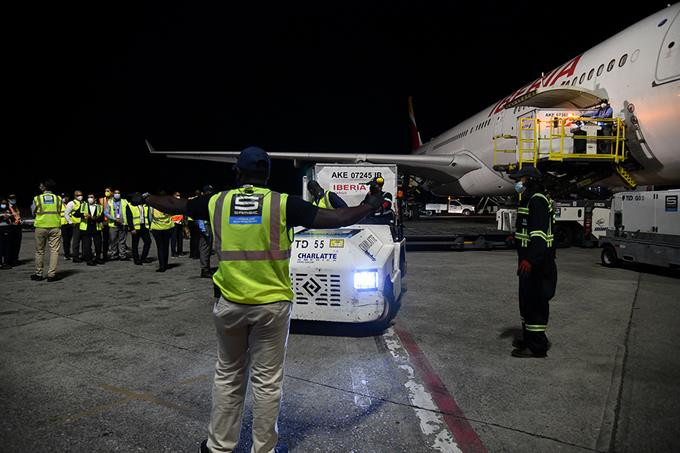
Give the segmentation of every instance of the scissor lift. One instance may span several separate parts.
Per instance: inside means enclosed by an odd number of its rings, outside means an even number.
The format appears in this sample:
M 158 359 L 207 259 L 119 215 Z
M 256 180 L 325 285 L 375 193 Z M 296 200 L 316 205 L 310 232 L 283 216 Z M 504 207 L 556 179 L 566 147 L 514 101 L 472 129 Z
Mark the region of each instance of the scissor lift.
M 546 116 L 547 112 L 557 115 L 556 109 L 545 110 L 535 109 L 517 120 L 516 134 L 498 134 L 493 137 L 494 161 L 494 169 L 498 171 L 509 172 L 519 169 L 526 165 L 531 165 L 557 176 L 553 177 L 555 183 L 564 187 L 582 187 L 610 175 L 614 172 L 619 175 L 628 188 L 636 188 L 636 182 L 627 169 L 628 155 L 625 145 L 625 122 L 619 118 L 600 118 L 582 117 L 577 113 L 564 116 Z M 608 135 L 597 135 L 598 130 L 611 131 Z M 514 141 L 514 148 L 508 149 L 506 143 Z M 512 159 L 507 159 L 508 154 L 514 155 Z M 576 127 L 580 122 L 582 126 Z

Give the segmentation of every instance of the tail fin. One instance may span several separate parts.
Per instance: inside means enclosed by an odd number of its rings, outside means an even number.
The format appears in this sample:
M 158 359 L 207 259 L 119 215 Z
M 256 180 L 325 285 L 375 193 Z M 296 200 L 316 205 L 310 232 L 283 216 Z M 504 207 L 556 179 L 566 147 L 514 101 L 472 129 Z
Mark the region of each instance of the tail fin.
M 409 96 L 408 101 L 409 116 L 410 120 L 411 142 L 411 146 L 412 150 L 415 150 L 422 146 L 422 141 L 416 124 L 415 117 L 412 100 L 412 96 Z

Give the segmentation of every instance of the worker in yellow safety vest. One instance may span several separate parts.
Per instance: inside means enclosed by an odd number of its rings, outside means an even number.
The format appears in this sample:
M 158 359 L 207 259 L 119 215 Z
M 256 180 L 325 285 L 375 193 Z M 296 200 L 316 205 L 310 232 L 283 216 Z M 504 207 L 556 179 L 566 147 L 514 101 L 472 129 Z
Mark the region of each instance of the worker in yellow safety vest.
M 174 230 L 174 223 L 170 214 L 169 214 L 155 208 L 150 210 L 150 217 L 151 233 L 156 243 L 159 265 L 157 272 L 165 272 L 168 268 L 168 259 L 170 238 Z
M 61 236 L 60 224 L 61 224 L 60 216 L 62 203 L 61 197 L 53 193 L 55 186 L 54 180 L 49 179 L 40 183 L 41 194 L 35 197 L 31 206 L 31 210 L 35 217 L 34 223 L 35 229 L 35 272 L 31 275 L 31 279 L 39 281 L 44 279 L 43 273 L 45 249 L 49 245 L 50 253 L 49 266 L 48 270 L 47 281 L 57 281 L 56 273 Z
M 132 236 L 132 254 L 135 265 L 152 262 L 148 257 L 151 243 L 150 230 L 151 221 L 150 216 L 150 210 L 148 206 L 144 204 L 135 206 L 128 204 L 127 209 L 127 222 L 128 228 Z M 143 240 L 143 247 L 141 257 L 139 254 L 139 241 Z
M 210 220 L 218 262 L 218 269 L 212 277 L 219 298 L 212 309 L 217 332 L 219 349 L 213 388 L 213 402 L 208 439 L 201 444 L 201 451 L 234 451 L 238 441 L 249 366 L 255 401 L 253 408 L 253 452 L 277 452 L 277 423 L 284 372 L 283 368 L 293 296 L 289 271 L 289 262 L 294 226 L 333 228 L 352 224 L 378 208 L 383 200 L 379 196 L 369 197 L 363 205 L 351 208 L 323 209 L 296 197 L 267 188 L 271 165 L 269 155 L 259 147 L 249 147 L 241 152 L 236 162 L 237 188 L 188 200 L 171 197 L 149 196 L 145 198 L 147 204 L 168 213 L 188 215 L 196 219 Z M 131 202 L 142 203 L 143 197 L 136 195 Z
M 81 203 L 81 222 L 79 227 L 83 244 L 83 258 L 87 263 L 88 266 L 93 266 L 97 264 L 104 264 L 102 253 L 102 241 L 101 232 L 103 228 L 102 224 L 103 214 L 103 207 L 97 203 L 94 194 L 88 194 L 87 203 Z M 94 243 L 95 253 L 92 253 L 92 243 Z
M 172 215 L 171 217 L 174 225 L 173 232 L 170 239 L 171 251 L 171 257 L 179 257 L 184 254 L 183 249 L 184 238 L 185 216 L 181 215 Z M 176 192 L 172 195 L 177 198 L 181 198 L 180 192 Z
M 66 203 L 64 211 L 64 218 L 70 227 L 70 232 L 61 231 L 64 236 L 64 255 L 67 260 L 72 258 L 74 263 L 81 263 L 81 231 L 80 227 L 81 219 L 81 207 L 83 199 L 83 193 L 79 190 L 74 190 L 74 199 Z
M 555 262 L 554 230 L 555 218 L 553 203 L 544 192 L 541 172 L 533 166 L 526 166 L 508 177 L 517 181 L 514 188 L 522 196 L 517 213 L 515 239 L 518 254 L 519 300 L 520 315 L 522 319 L 523 336 L 513 342 L 512 356 L 521 358 L 546 357 L 550 344 L 545 333 L 548 324 L 549 312 L 549 302 L 555 294 L 557 278 L 557 268 Z
M 121 197 L 121 190 L 115 189 L 113 193 L 113 200 L 109 200 L 107 213 L 105 214 L 108 219 L 110 260 L 128 260 L 126 238 L 127 234 L 126 219 L 126 213 L 128 201 Z
M 347 207 L 347 204 L 334 192 L 325 190 L 320 186 L 318 182 L 314 180 L 310 180 L 307 185 L 307 188 L 312 197 L 312 204 L 321 208 L 331 209 Z

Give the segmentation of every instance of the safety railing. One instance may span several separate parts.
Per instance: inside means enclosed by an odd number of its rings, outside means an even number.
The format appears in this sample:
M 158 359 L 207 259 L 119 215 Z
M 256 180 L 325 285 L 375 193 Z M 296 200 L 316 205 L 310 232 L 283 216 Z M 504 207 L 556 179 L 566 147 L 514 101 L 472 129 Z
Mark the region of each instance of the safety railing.
M 500 135 L 494 136 L 494 166 L 500 164 L 500 155 L 506 153 L 516 153 L 515 162 L 509 163 L 503 158 L 505 164 L 520 168 L 525 164 L 536 165 L 542 160 L 557 161 L 582 160 L 591 161 L 608 161 L 618 165 L 626 159 L 625 140 L 625 122 L 619 118 L 563 117 L 543 120 L 531 117 L 518 119 L 518 136 Z M 516 142 L 514 150 L 499 148 L 497 140 L 514 138 Z

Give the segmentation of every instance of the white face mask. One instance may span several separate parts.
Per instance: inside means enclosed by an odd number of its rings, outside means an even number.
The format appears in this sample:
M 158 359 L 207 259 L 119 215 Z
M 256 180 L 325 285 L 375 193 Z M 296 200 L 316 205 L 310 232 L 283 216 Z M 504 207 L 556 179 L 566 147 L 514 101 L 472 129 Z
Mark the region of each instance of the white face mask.
M 117 200 L 119 200 L 121 197 L 121 195 L 117 193 L 114 194 L 114 199 Z
M 88 203 L 90 204 L 94 204 L 95 200 L 94 198 L 88 198 Z M 83 198 L 81 197 L 80 197 L 81 199 Z
M 82 201 L 83 200 L 83 196 L 81 195 L 77 196 L 76 195 L 76 199 L 79 201 Z

